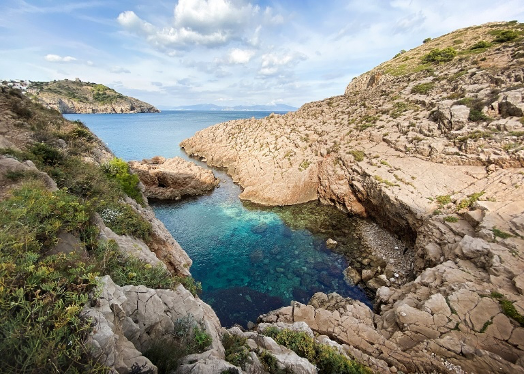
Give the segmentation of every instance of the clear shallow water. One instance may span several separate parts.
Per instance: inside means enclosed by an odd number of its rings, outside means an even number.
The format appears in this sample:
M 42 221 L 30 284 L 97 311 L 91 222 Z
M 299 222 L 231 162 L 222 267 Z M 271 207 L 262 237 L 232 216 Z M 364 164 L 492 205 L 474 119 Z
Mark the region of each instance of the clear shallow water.
M 370 303 L 363 291 L 356 287 L 348 287 L 341 273 L 348 265 L 343 253 L 349 255 L 360 246 L 353 233 L 358 219 L 351 219 L 334 208 L 312 203 L 291 207 L 266 208 L 242 202 L 237 198 L 241 190 L 223 171 L 213 170 L 221 182 L 220 187 L 207 195 L 174 202 L 151 203 L 155 213 L 193 260 L 191 274 L 204 285 L 201 298 L 213 307 L 225 327 L 237 323 L 245 326 L 248 321 L 255 321 L 258 315 L 289 304 L 291 300 L 306 302 L 317 291 L 334 292 Z M 178 146 L 182 140 L 191 136 L 197 131 L 216 123 L 239 118 L 267 116 L 269 112 L 214 112 L 167 111 L 157 114 L 118 114 L 64 115 L 69 119 L 82 121 L 109 146 L 116 155 L 126 160 L 139 160 L 157 155 L 168 157 L 179 156 L 206 167 L 204 163 L 189 158 Z M 327 249 L 325 243 L 330 236 L 338 241 L 338 253 Z

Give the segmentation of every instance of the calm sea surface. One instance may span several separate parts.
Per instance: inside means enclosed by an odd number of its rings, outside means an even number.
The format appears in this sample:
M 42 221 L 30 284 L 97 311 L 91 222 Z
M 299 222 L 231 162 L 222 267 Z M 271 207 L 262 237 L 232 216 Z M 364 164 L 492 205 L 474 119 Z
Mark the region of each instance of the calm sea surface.
M 152 203 L 155 213 L 193 260 L 191 274 L 204 286 L 201 298 L 213 307 L 225 327 L 237 323 L 245 326 L 248 321 L 256 321 L 258 315 L 289 304 L 292 299 L 306 303 L 316 291 L 334 292 L 370 303 L 361 288 L 347 286 L 341 274 L 348 265 L 343 256 L 326 248 L 325 242 L 330 237 L 338 241 L 338 251 L 350 253 L 360 245 L 353 235 L 357 220 L 348 217 L 334 208 L 311 203 L 289 207 L 267 208 L 241 202 L 238 197 L 241 190 L 223 171 L 212 170 L 221 181 L 220 187 L 208 195 L 170 203 Z M 219 111 L 215 112 L 180 111 L 165 111 L 157 114 L 72 114 L 63 116 L 71 120 L 80 120 L 105 142 L 117 156 L 126 160 L 139 160 L 159 155 L 167 157 L 179 156 L 207 168 L 205 164 L 190 158 L 179 147 L 179 143 L 197 131 L 217 123 L 235 119 L 268 116 L 268 112 Z

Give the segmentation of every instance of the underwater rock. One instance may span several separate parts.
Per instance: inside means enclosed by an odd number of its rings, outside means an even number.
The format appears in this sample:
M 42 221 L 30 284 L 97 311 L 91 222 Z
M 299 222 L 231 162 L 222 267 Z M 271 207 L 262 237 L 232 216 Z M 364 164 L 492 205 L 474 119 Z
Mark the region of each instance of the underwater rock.
M 332 239 L 333 238 L 328 238 L 326 241 L 326 247 L 330 249 L 335 249 L 337 246 L 338 242 Z
M 268 225 L 267 224 L 263 222 L 264 223 L 260 223 L 255 226 L 254 225 L 251 229 L 252 233 L 258 234 L 262 234 L 263 233 L 268 229 Z

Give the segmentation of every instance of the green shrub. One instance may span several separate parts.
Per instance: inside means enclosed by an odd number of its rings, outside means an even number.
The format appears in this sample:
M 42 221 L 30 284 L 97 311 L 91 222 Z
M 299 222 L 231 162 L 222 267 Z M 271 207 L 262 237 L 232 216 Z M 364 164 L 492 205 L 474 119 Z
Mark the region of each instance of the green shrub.
M 31 154 L 31 159 L 38 164 L 42 164 L 48 166 L 56 166 L 62 162 L 63 162 L 64 158 L 63 154 L 58 150 L 51 146 L 45 143 L 35 143 L 29 150 Z
M 505 239 L 512 237 L 513 237 L 513 235 L 509 233 L 502 231 L 494 227 L 492 230 L 493 233 L 495 237 L 497 237 Z
M 12 111 L 20 117 L 24 118 L 25 119 L 29 119 L 33 117 L 33 112 L 29 108 L 18 101 L 12 103 Z
M 424 44 L 432 40 L 432 38 L 428 37 L 429 38 L 425 38 L 423 41 Z
M 491 43 L 483 40 L 476 43 L 471 47 L 470 46 L 470 50 L 485 49 L 491 46 Z
M 427 55 L 423 56 L 422 61 L 424 63 L 440 63 L 452 61 L 457 54 L 457 52 L 453 47 L 448 47 L 442 50 L 438 49 L 434 49 L 430 51 Z
M 127 204 L 118 202 L 101 202 L 97 210 L 106 225 L 116 233 L 120 235 L 131 235 L 137 238 L 143 239 L 146 243 L 150 240 L 152 232 L 152 227 L 151 223 L 143 218 L 143 217 Z
M 446 216 L 444 219 L 445 222 L 455 223 L 458 222 L 459 219 L 455 216 Z
M 506 299 L 500 299 L 500 304 L 502 308 L 504 314 L 519 323 L 522 328 L 524 325 L 524 316 L 518 313 L 512 302 Z
M 270 353 L 265 350 L 262 351 L 262 352 L 258 354 L 258 356 L 261 362 L 265 367 L 268 372 L 268 373 L 273 374 L 280 373 L 280 371 L 277 363 L 277 359 Z
M 37 252 L 45 251 L 56 244 L 59 231 L 63 231 L 80 233 L 89 226 L 89 209 L 75 197 L 62 190 L 51 192 L 36 183 L 25 185 L 14 192 L 11 198 L 0 203 L 0 222 L 2 226 L 2 253 L 15 253 L 22 250 Z
M 274 327 L 269 327 L 263 331 L 263 334 L 273 338 L 278 344 L 283 345 L 292 350 L 297 354 L 317 366 L 319 373 L 371 373 L 370 369 L 354 361 L 338 352 L 335 348 L 315 342 L 315 340 L 304 332 L 293 331 L 287 329 L 279 330 Z
M 451 203 L 451 196 L 449 195 L 441 195 L 443 196 L 438 196 L 437 195 L 436 200 L 440 206 L 443 206 L 449 203 Z
M 434 85 L 434 83 L 430 82 L 427 83 L 419 84 L 412 87 L 411 92 L 411 93 L 422 94 L 426 95 L 427 94 L 433 89 Z
M 474 193 L 468 196 L 468 199 L 464 199 L 456 206 L 457 210 L 459 210 L 472 207 L 472 206 L 475 202 L 479 200 L 479 198 L 486 192 L 482 191 L 478 193 Z
M 103 165 L 103 170 L 107 176 L 116 180 L 120 185 L 123 191 L 130 197 L 134 199 L 139 203 L 143 203 L 142 195 L 138 186 L 139 182 L 139 178 L 136 174 L 132 174 L 130 171 L 129 165 L 123 160 L 119 158 L 114 158 L 107 163 Z
M 170 289 L 177 285 L 176 279 L 166 268 L 159 265 L 153 266 L 132 256 L 125 256 L 119 250 L 115 241 L 111 240 L 107 242 L 99 242 L 97 247 L 93 250 L 97 266 L 96 268 L 100 275 L 110 275 L 113 281 L 118 285 L 143 285 L 149 288 L 160 289 Z
M 355 161 L 360 162 L 364 160 L 365 153 L 363 151 L 355 150 L 350 150 L 349 153 L 350 154 L 354 157 Z
M 246 338 L 239 336 L 227 333 L 222 337 L 222 342 L 225 349 L 225 357 L 226 361 L 242 368 L 244 367 L 249 355 L 249 348 L 246 344 Z
M 87 333 L 91 330 L 89 322 L 82 319 L 80 313 L 88 298 L 88 294 L 96 285 L 94 267 L 84 263 L 76 253 L 45 256 L 46 252 L 56 244 L 58 232 L 83 233 L 89 225 L 88 208 L 64 190 L 50 192 L 38 184 L 31 184 L 14 191 L 12 197 L 0 202 L 0 351 L 0 369 L 3 373 L 48 372 L 72 373 L 79 372 L 97 372 L 102 370 L 90 357 L 84 343 Z
M 489 120 L 489 117 L 482 113 L 482 111 L 477 109 L 471 108 L 469 114 L 468 118 L 470 121 L 474 121 L 477 122 Z
M 201 282 L 197 281 L 190 276 L 175 276 L 174 280 L 175 280 L 176 284 L 180 283 L 181 284 L 191 293 L 195 296 L 196 296 L 202 293 L 202 287 Z
M 511 41 L 519 37 L 521 34 L 516 31 L 512 30 L 501 30 L 497 32 L 496 37 L 493 42 L 502 43 L 510 41 Z
M 181 359 L 190 354 L 202 352 L 210 346 L 212 342 L 211 336 L 205 330 L 201 329 L 199 325 L 190 314 L 186 316 L 179 318 L 175 321 L 173 332 L 168 333 L 161 339 L 151 345 L 149 349 L 143 353 L 151 362 L 157 366 L 159 373 L 174 373 L 178 366 Z

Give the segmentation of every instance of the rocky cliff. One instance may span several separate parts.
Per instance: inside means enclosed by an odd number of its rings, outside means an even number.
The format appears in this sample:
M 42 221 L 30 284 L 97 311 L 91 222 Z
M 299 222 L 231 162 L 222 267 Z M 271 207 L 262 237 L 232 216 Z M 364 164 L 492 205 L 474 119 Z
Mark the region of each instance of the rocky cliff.
M 390 286 L 387 268 L 357 270 L 349 273 L 357 283 L 378 275 L 384 284 L 375 283 L 377 304 L 368 328 L 354 329 L 352 324 L 364 318 L 343 303 L 334 310 L 323 305 L 306 309 L 307 315 L 287 311 L 285 321 L 306 321 L 315 332 L 325 334 L 363 354 L 362 358 L 382 358 L 389 367 L 409 372 L 430 371 L 522 372 L 523 365 L 523 23 L 494 23 L 462 29 L 429 41 L 414 49 L 401 54 L 351 81 L 343 95 L 304 105 L 295 113 L 272 115 L 264 119 L 231 121 L 201 131 L 180 144 L 189 154 L 205 158 L 210 165 L 224 167 L 244 189 L 240 198 L 268 205 L 292 204 L 318 199 L 351 214 L 371 217 L 409 242 L 408 248 L 398 250 L 411 259 L 413 279 L 402 286 Z
M 149 104 L 134 98 L 123 95 L 104 85 L 87 82 L 83 82 L 79 80 L 71 81 L 66 79 L 52 82 L 32 82 L 27 89 L 28 93 L 45 107 L 55 109 L 62 113 L 144 113 L 161 112 L 156 108 Z

